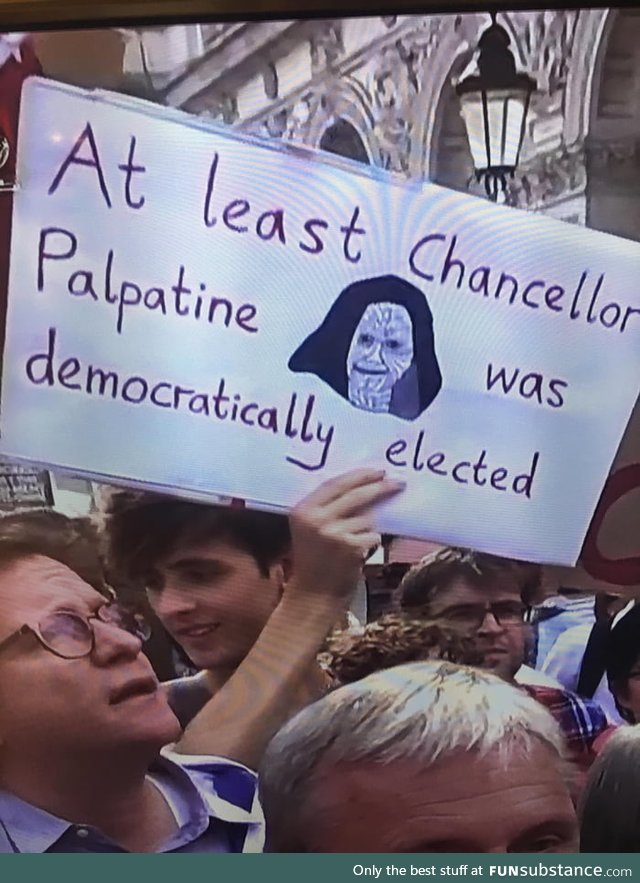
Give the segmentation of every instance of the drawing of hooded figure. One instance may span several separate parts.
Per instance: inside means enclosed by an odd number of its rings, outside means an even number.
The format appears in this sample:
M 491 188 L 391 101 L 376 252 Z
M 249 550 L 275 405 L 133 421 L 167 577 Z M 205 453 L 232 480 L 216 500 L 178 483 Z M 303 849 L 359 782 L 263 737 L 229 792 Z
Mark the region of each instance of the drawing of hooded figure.
M 356 282 L 343 290 L 318 329 L 305 340 L 290 359 L 289 367 L 291 371 L 315 374 L 356 407 L 375 413 L 387 413 L 409 420 L 416 419 L 434 400 L 442 386 L 442 378 L 435 351 L 432 315 L 424 294 L 410 283 L 392 274 Z

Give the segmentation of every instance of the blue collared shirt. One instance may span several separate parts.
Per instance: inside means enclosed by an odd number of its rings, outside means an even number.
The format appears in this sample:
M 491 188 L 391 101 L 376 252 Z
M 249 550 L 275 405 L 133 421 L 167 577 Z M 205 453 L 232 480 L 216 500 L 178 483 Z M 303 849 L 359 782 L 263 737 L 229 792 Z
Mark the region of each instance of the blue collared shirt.
M 264 845 L 264 819 L 257 795 L 257 777 L 255 773 L 239 764 L 217 757 L 179 755 L 166 748 L 149 773 L 149 778 L 160 791 L 175 816 L 177 827 L 174 833 L 156 852 L 205 852 L 220 853 L 261 852 Z M 110 853 L 127 852 L 107 838 L 99 831 L 87 825 L 72 824 L 32 805 L 0 789 L 0 853 Z

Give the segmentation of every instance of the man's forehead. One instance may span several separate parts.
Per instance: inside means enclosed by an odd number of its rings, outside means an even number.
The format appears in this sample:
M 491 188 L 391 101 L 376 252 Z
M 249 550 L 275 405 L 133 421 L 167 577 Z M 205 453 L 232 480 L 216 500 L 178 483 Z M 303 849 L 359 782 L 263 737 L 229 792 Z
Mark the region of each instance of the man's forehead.
M 177 544 L 173 550 L 158 560 L 157 567 L 161 569 L 171 569 L 178 566 L 190 566 L 200 562 L 204 564 L 218 562 L 223 563 L 231 558 L 235 558 L 245 553 L 227 540 L 214 538 L 197 541 L 186 540 Z
M 6 611 L 12 614 L 52 609 L 62 606 L 72 604 L 80 609 L 91 609 L 103 597 L 77 574 L 64 564 L 44 556 L 35 555 L 17 559 L 0 568 L 0 616 L 4 617 Z
M 563 778 L 561 761 L 548 746 L 533 740 L 528 754 L 515 749 L 510 756 L 504 754 L 498 746 L 486 752 L 477 750 L 451 750 L 432 763 L 416 757 L 402 757 L 383 763 L 375 760 L 343 761 L 333 764 L 321 764 L 313 780 L 319 805 L 332 806 L 378 805 L 382 813 L 386 813 L 392 795 L 402 789 L 405 808 L 419 805 L 425 810 L 433 807 L 439 816 L 438 806 L 449 806 L 453 812 L 455 806 L 467 803 L 471 806 L 490 795 L 499 796 L 511 791 L 515 793 L 531 789 L 530 798 L 553 796 L 560 806 L 570 803 L 567 786 Z
M 448 584 L 436 588 L 431 600 L 440 607 L 448 606 L 454 602 L 462 601 L 470 603 L 485 600 L 520 600 L 520 587 L 512 575 L 505 574 L 496 577 L 495 580 L 488 580 L 476 583 L 461 577 L 454 580 Z

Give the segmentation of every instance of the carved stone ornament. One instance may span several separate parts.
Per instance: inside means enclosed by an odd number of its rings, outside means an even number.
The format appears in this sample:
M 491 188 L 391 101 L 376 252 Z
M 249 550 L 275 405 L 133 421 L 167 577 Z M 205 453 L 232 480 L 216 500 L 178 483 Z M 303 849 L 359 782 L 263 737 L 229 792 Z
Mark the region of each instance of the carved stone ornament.
M 367 79 L 366 86 L 372 98 L 372 107 L 374 119 L 374 135 L 380 146 L 381 163 L 384 168 L 408 174 L 413 131 L 416 123 L 415 112 L 415 100 L 421 91 L 423 78 L 426 74 L 425 66 L 438 44 L 444 26 L 442 17 L 424 16 L 417 27 L 386 46 L 379 55 L 374 69 Z
M 286 126 L 282 137 L 287 141 L 305 143 L 312 117 L 313 111 L 317 109 L 318 103 L 311 94 L 295 102 L 287 114 Z
M 227 125 L 233 125 L 239 120 L 239 114 L 236 96 L 227 94 L 221 95 L 212 95 L 207 106 L 202 114 L 214 120 L 220 121 Z
M 543 154 L 516 170 L 515 175 L 507 184 L 507 203 L 512 206 L 527 209 L 537 209 L 566 197 L 584 192 L 587 184 L 586 157 L 584 145 L 576 145 L 571 148 L 563 147 L 558 150 Z
M 310 40 L 311 65 L 313 74 L 322 73 L 334 67 L 344 55 L 344 47 L 342 35 L 342 22 L 337 20 L 321 22 L 311 35 Z
M 288 106 L 282 107 L 272 112 L 255 122 L 249 127 L 242 127 L 246 131 L 256 133 L 269 138 L 275 138 L 306 145 L 310 144 L 309 131 L 316 113 L 321 112 L 319 96 L 311 91 Z
M 574 34 L 578 17 L 578 10 L 545 10 L 547 11 L 513 14 L 514 26 L 518 36 L 518 42 L 524 56 L 527 69 L 538 81 L 538 88 L 551 94 L 565 87 L 574 47 Z

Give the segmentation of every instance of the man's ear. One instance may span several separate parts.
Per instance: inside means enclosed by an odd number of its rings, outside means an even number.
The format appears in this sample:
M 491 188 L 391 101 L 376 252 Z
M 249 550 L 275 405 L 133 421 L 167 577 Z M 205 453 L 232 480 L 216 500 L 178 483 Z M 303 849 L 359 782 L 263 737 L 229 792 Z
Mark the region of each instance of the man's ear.
M 270 570 L 271 576 L 277 586 L 279 594 L 282 595 L 286 587 L 292 576 L 293 570 L 293 558 L 287 555 L 280 558 L 273 564 Z
M 622 716 L 628 721 L 633 721 L 633 714 L 628 702 L 628 681 L 623 679 L 618 679 L 609 683 L 610 691 L 614 697 L 615 703 Z

